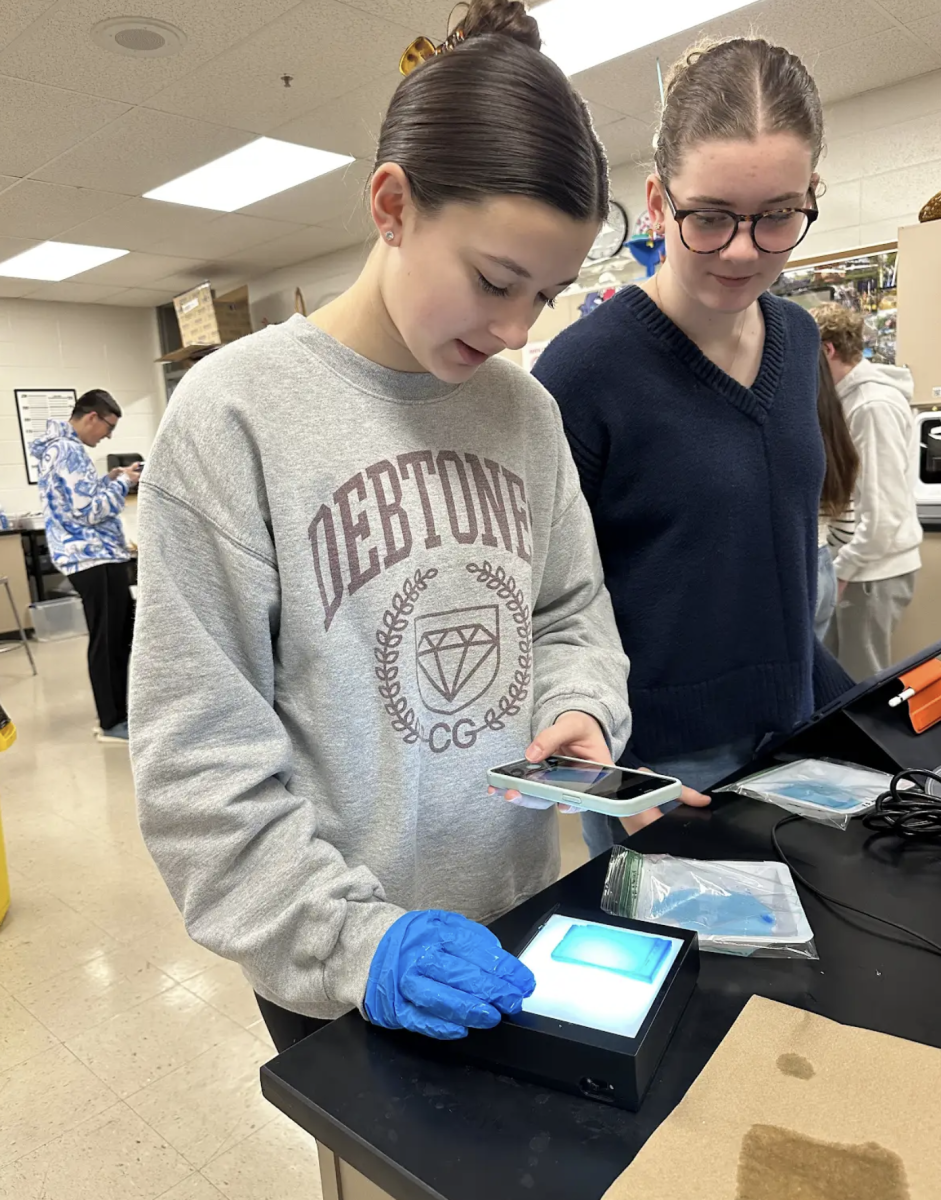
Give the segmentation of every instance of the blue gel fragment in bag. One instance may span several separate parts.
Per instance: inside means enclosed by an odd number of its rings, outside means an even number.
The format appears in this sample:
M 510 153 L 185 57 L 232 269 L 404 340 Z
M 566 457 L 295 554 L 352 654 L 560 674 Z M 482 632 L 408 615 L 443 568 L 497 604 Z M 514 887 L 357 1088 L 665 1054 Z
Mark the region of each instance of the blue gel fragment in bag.
M 792 783 L 774 787 L 774 793 L 783 797 L 837 811 L 842 811 L 859 807 L 860 798 L 850 790 L 834 784 L 807 781 Z
M 651 982 L 672 946 L 669 940 L 608 926 L 573 925 L 552 952 L 552 959 L 559 962 L 608 970 L 642 982 Z
M 753 935 L 767 936 L 776 924 L 772 911 L 754 896 L 747 892 L 727 894 L 701 892 L 695 889 L 680 889 L 666 894 L 653 908 L 650 919 L 661 920 L 708 935 L 746 936 Z

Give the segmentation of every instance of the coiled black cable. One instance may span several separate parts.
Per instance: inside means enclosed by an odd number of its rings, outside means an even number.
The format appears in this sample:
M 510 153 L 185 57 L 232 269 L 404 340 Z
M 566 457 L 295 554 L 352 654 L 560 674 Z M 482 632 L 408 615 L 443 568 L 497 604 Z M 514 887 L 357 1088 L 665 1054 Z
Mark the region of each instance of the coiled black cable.
M 904 839 L 926 841 L 937 840 L 941 843 L 941 774 L 923 769 L 909 769 L 898 773 L 892 780 L 888 790 L 879 796 L 874 809 L 861 819 L 866 828 L 879 835 L 893 835 Z M 928 790 L 933 783 L 938 790 L 933 793 Z M 903 789 L 903 782 L 913 785 Z
M 880 795 L 874 809 L 861 819 L 864 825 L 878 835 L 894 835 L 906 840 L 924 842 L 941 841 L 941 768 L 935 772 L 918 769 L 902 771 L 893 778 L 887 791 Z M 934 953 L 941 954 L 941 944 L 914 929 L 855 906 L 825 892 L 810 881 L 794 867 L 781 846 L 777 833 L 785 826 L 804 818 L 791 814 L 779 820 L 772 829 L 771 837 L 773 848 L 780 859 L 790 870 L 795 879 L 820 900 L 877 922 L 900 933 Z M 912 783 L 912 787 L 899 790 L 903 782 Z M 927 791 L 933 785 L 937 785 L 937 794 Z M 924 786 L 917 786 L 920 779 Z

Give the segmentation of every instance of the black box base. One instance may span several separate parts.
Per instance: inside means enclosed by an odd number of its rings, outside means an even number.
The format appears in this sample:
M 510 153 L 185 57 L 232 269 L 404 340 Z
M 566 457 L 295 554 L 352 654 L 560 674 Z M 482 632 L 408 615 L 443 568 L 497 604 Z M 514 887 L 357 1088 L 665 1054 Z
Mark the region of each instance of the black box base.
M 675 939 L 683 943 L 636 1037 L 630 1038 L 529 1013 L 504 1019 L 496 1029 L 470 1032 L 467 1038 L 453 1043 L 429 1043 L 428 1039 L 414 1039 L 413 1043 L 436 1057 L 452 1056 L 510 1076 L 635 1112 L 640 1106 L 696 985 L 699 971 L 698 937 L 692 931 L 561 905 L 551 909 L 519 944 L 505 948 L 519 955 L 543 925 L 556 914 Z

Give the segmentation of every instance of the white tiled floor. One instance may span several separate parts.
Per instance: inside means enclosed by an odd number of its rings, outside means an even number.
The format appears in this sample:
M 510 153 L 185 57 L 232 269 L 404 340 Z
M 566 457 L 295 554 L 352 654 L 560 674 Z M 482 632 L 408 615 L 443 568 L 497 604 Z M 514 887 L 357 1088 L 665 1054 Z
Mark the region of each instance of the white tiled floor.
M 0 1198 L 11 1200 L 319 1200 L 319 1180 L 314 1142 L 260 1097 L 258 1069 L 273 1053 L 251 993 L 238 968 L 193 944 L 144 846 L 138 828 L 127 752 L 123 747 L 98 745 L 91 735 L 94 716 L 84 663 L 85 641 L 77 639 L 36 647 L 40 676 L 30 679 L 24 654 L 0 657 L 0 700 L 18 725 L 18 743 L 0 758 L 0 798 L 13 896 L 11 910 L 0 929 Z M 586 858 L 575 818 L 563 818 L 563 864 L 568 871 Z
M 315 1144 L 260 1096 L 257 1068 L 274 1054 L 250 991 L 237 966 L 219 959 L 191 942 L 139 835 L 127 752 L 123 747 L 98 745 L 90 733 L 95 720 L 84 663 L 84 639 L 35 646 L 40 675 L 32 680 L 23 654 L 0 657 L 0 701 L 17 723 L 18 742 L 0 758 L 0 803 L 14 900 L 0 931 L 0 1197 L 9 1200 L 314 1200 L 320 1196 Z

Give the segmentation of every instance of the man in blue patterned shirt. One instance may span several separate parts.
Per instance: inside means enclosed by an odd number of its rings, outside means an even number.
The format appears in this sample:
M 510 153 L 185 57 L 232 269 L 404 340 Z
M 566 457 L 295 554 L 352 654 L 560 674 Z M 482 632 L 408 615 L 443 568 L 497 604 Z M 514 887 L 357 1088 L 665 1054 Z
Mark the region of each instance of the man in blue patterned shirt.
M 112 435 L 123 412 L 110 394 L 97 388 L 80 397 L 68 422 L 49 420 L 45 435 L 35 440 L 29 448 L 39 464 L 39 489 L 43 504 L 48 545 L 55 567 L 68 577 L 82 601 L 89 632 L 88 668 L 99 720 L 98 741 L 127 743 L 127 678 L 133 626 L 133 607 L 127 572 L 129 554 L 120 517 L 129 490 L 140 478 L 140 463 L 99 477 L 88 451 Z

